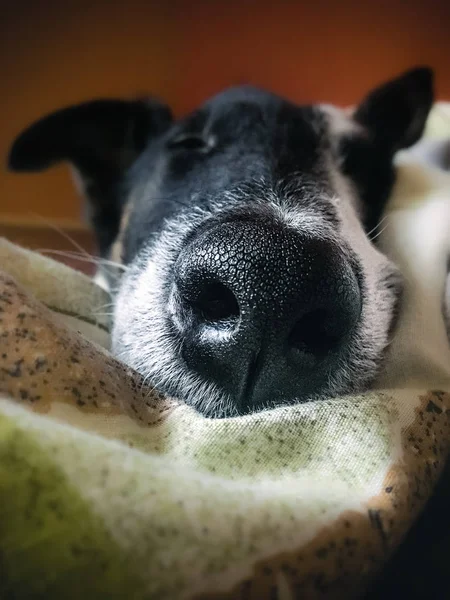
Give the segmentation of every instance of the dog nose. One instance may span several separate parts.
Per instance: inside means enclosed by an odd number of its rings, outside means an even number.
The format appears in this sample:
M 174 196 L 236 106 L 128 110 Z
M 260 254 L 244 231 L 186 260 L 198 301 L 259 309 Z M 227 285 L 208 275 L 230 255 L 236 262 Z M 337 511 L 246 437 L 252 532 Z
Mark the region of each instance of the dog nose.
M 243 220 L 218 224 L 196 236 L 188 245 L 175 264 L 172 318 L 183 339 L 181 352 L 187 367 L 201 378 L 218 386 L 234 406 L 233 412 L 243 414 L 282 402 L 303 401 L 317 395 L 341 360 L 356 327 L 361 310 L 361 295 L 357 277 L 342 249 L 332 240 L 299 233 L 280 224 Z

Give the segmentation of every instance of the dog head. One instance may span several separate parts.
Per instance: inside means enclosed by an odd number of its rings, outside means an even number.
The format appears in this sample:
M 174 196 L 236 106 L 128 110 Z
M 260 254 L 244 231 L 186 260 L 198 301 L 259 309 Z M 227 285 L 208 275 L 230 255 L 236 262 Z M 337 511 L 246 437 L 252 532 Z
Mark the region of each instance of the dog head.
M 232 88 L 213 98 L 184 119 L 174 120 L 168 107 L 156 100 L 120 101 L 96 101 L 58 111 L 35 123 L 18 137 L 11 150 L 9 165 L 14 170 L 39 170 L 64 159 L 72 164 L 84 190 L 102 256 L 126 265 L 118 285 L 114 285 L 113 352 L 165 392 L 182 398 L 208 416 L 220 417 L 241 414 L 285 403 L 298 402 L 366 389 L 376 375 L 388 342 L 402 285 L 395 267 L 378 251 L 369 235 L 378 224 L 394 180 L 393 157 L 396 151 L 414 144 L 421 136 L 433 99 L 432 72 L 419 67 L 372 91 L 354 110 L 346 111 L 328 105 L 298 106 L 265 91 L 247 87 Z

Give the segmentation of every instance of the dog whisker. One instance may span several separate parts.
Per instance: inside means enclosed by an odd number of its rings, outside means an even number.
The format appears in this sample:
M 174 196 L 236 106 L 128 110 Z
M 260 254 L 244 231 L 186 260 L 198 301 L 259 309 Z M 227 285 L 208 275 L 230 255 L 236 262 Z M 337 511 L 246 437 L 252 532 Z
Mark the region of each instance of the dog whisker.
M 369 238 L 371 242 L 375 242 L 373 241 L 375 240 L 384 233 L 390 224 L 389 221 L 388 221 L 383 228 L 379 231 L 373 236 Z
M 91 256 L 85 248 L 84 248 L 77 242 L 65 231 L 41 215 L 31 212 L 29 214 L 35 218 L 39 220 L 44 224 L 50 229 L 51 229 L 60 235 L 72 244 L 75 249 L 79 251 L 82 255 Z
M 388 215 L 385 215 L 370 231 L 366 234 L 369 239 L 371 239 L 370 237 L 388 218 Z
M 127 271 L 127 266 L 116 262 L 99 257 L 91 255 L 86 255 L 79 253 L 69 251 L 65 251 L 52 249 L 43 248 L 36 251 L 42 254 L 46 254 L 58 256 L 73 259 L 81 262 L 85 262 L 93 264 L 97 266 L 102 266 L 116 268 L 122 271 Z

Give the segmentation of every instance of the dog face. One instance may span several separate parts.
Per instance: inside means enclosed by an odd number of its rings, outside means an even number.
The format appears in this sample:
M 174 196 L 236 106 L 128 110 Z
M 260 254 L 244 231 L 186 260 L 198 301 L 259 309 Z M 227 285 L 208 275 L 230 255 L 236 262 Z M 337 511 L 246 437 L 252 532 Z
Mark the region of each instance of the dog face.
M 433 99 L 431 70 L 419 67 L 375 90 L 354 111 L 343 111 L 329 105 L 297 106 L 267 92 L 248 87 L 233 88 L 218 95 L 187 117 L 175 122 L 168 108 L 157 101 L 97 101 L 56 112 L 31 126 L 13 143 L 9 163 L 14 170 L 40 170 L 61 159 L 71 162 L 87 196 L 90 215 L 102 255 L 126 265 L 118 282 L 109 279 L 115 297 L 113 352 L 164 391 L 185 400 L 209 417 L 234 416 L 285 403 L 301 402 L 366 389 L 377 373 L 392 327 L 402 286 L 397 271 L 368 238 L 378 223 L 394 180 L 393 158 L 395 151 L 413 144 L 421 135 Z

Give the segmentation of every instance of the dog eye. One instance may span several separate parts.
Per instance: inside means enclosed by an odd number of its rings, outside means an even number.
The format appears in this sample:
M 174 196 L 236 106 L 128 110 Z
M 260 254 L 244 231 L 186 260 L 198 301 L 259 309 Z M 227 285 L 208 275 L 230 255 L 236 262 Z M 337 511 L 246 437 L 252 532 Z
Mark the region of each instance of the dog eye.
M 208 138 L 196 135 L 182 134 L 170 141 L 168 145 L 170 149 L 176 149 L 200 152 L 207 153 L 214 145 L 213 138 Z

